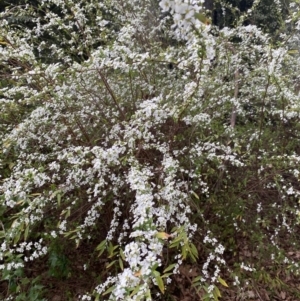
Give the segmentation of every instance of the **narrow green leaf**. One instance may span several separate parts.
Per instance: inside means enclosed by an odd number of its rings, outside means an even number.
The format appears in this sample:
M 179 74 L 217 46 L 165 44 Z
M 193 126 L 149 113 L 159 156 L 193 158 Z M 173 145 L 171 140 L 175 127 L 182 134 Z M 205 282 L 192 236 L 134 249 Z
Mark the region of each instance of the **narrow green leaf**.
M 193 191 L 192 192 L 193 196 L 197 199 L 199 200 L 199 196 Z
M 179 236 L 177 237 L 173 240 L 170 242 L 170 248 L 175 247 L 173 246 L 178 246 L 178 245 L 182 240 L 182 236 Z
M 190 245 L 190 249 L 193 255 L 197 258 L 198 258 L 198 251 L 196 247 L 192 242 Z
M 115 288 L 115 286 L 113 286 L 109 288 L 101 295 L 104 296 L 112 292 Z
M 120 248 L 119 252 L 122 259 L 125 261 L 125 256 L 123 250 Z
M 164 289 L 165 291 L 163 280 L 160 276 L 156 276 L 155 278 L 158 286 L 162 294 L 164 294 Z
M 114 248 L 111 242 L 109 242 L 108 245 L 108 255 L 109 253 L 108 258 L 114 257 L 112 256 L 114 255 L 113 252 Z
M 164 273 L 165 273 L 173 269 L 176 265 L 177 264 L 172 264 L 168 266 L 163 272 Z
M 123 262 L 121 257 L 119 257 L 119 265 L 122 271 L 124 270 Z
M 76 232 L 77 232 L 77 229 L 73 230 L 72 230 L 65 233 L 64 234 L 65 237 L 69 237 L 70 236 Z
M 174 274 L 172 273 L 168 273 L 164 274 L 160 277 L 162 278 L 166 278 Z
M 194 278 L 192 282 L 194 283 L 200 281 L 202 277 L 203 276 L 198 276 Z
M 217 286 L 215 286 L 213 292 L 214 299 L 217 301 L 219 300 L 219 297 L 221 297 L 221 294 Z
M 24 240 L 26 241 L 28 236 L 29 230 L 29 225 L 28 225 L 25 230 L 24 235 Z
M 15 237 L 14 240 L 14 244 L 17 244 L 20 239 L 21 234 L 20 230 Z
M 97 251 L 101 251 L 104 247 L 105 250 L 106 246 L 106 240 L 103 240 L 96 248 Z
M 68 209 L 66 213 L 65 218 L 68 218 L 70 215 L 70 209 Z
M 139 291 L 141 286 L 140 285 L 138 286 L 134 289 L 130 295 L 130 297 L 132 297 Z
M 187 249 L 186 245 L 183 245 L 182 247 L 181 256 L 182 254 L 182 259 L 185 260 L 187 256 Z
M 229 287 L 226 282 L 225 280 L 220 277 L 218 277 L 218 281 L 225 287 Z
M 57 195 L 57 199 L 58 207 L 60 207 L 61 201 L 61 194 L 60 191 Z
M 117 260 L 115 260 L 113 261 L 106 266 L 106 269 L 110 268 L 111 266 L 115 264 Z
M 158 271 L 154 270 L 153 269 L 153 273 L 155 277 L 158 276 L 160 276 L 160 273 Z
M 156 237 L 160 239 L 166 240 L 171 237 L 171 235 L 165 232 L 158 232 L 157 234 L 156 232 Z

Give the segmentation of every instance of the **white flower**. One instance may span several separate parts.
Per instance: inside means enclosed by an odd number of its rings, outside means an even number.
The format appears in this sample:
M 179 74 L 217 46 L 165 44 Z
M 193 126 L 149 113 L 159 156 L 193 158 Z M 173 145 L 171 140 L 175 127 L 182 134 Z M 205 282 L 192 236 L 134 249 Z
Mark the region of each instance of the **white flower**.
M 184 15 L 190 10 L 190 6 L 188 4 L 184 3 L 181 3 L 177 4 L 176 6 L 176 3 L 174 8 L 175 12 L 175 13 L 179 14 Z
M 173 7 L 172 2 L 169 0 L 161 0 L 159 4 L 162 9 L 163 12 L 168 11 Z

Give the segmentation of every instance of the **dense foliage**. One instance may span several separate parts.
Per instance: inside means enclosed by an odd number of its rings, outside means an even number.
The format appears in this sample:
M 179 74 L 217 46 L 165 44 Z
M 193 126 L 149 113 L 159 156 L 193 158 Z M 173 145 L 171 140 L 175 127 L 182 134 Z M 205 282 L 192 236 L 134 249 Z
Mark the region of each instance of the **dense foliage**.
M 262 28 L 246 23 L 260 6 L 260 1 L 254 1 L 251 9 L 244 12 L 231 27 L 212 25 L 200 1 L 113 0 L 93 1 L 47 0 L 8 7 L 0 13 L 0 138 L 2 143 L 0 197 L 0 299 L 6 300 L 176 300 L 176 296 L 202 300 L 218 300 L 223 297 L 248 299 L 254 296 L 273 298 L 278 292 L 300 299 L 299 289 L 292 284 L 294 279 L 299 280 L 299 195 L 300 130 L 299 121 L 299 0 L 293 0 L 286 9 L 287 18 L 276 25 L 277 35 L 276 41 Z M 274 1 L 277 13 L 282 9 L 280 1 Z
M 272 37 L 278 37 L 279 32 L 281 31 L 284 24 L 284 20 L 288 17 L 290 0 L 266 0 L 262 1 L 246 0 L 214 0 L 211 12 L 213 24 L 222 27 L 226 26 L 233 27 L 237 25 L 240 21 L 245 25 L 255 25 L 262 29 L 264 32 L 268 32 Z M 250 10 L 252 14 L 249 14 Z

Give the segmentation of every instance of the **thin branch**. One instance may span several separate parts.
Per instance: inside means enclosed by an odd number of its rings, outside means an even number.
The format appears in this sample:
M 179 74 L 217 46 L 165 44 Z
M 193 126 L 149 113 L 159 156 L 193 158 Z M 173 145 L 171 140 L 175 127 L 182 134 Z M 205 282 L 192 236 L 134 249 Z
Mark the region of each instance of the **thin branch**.
M 235 85 L 234 96 L 234 100 L 236 101 L 238 97 L 239 88 L 238 83 L 239 77 L 239 73 L 238 68 L 235 72 Z M 236 106 L 234 103 L 232 110 L 230 122 L 231 127 L 234 128 L 236 123 L 236 118 L 237 114 L 236 110 Z
M 123 118 L 124 121 L 125 119 L 125 115 L 123 111 L 119 105 L 118 101 L 108 82 L 106 78 L 100 69 L 97 69 L 97 71 L 107 90 L 111 96 L 115 105 L 119 111 Z

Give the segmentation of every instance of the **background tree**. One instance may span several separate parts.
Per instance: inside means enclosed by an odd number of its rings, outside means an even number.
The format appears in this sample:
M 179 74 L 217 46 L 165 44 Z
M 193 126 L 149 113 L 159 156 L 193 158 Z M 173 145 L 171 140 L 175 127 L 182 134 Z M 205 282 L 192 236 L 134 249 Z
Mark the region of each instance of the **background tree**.
M 289 9 L 289 0 L 280 0 L 280 2 L 273 0 L 260 1 L 246 0 L 218 0 L 214 1 L 208 1 L 211 8 L 213 2 L 212 17 L 214 24 L 220 27 L 229 26 L 231 27 L 236 26 L 242 16 L 244 15 L 243 21 L 243 25 L 256 25 L 265 32 L 270 34 L 275 37 L 280 29 L 284 26 L 283 21 L 287 17 Z M 252 13 L 248 13 L 250 9 Z

